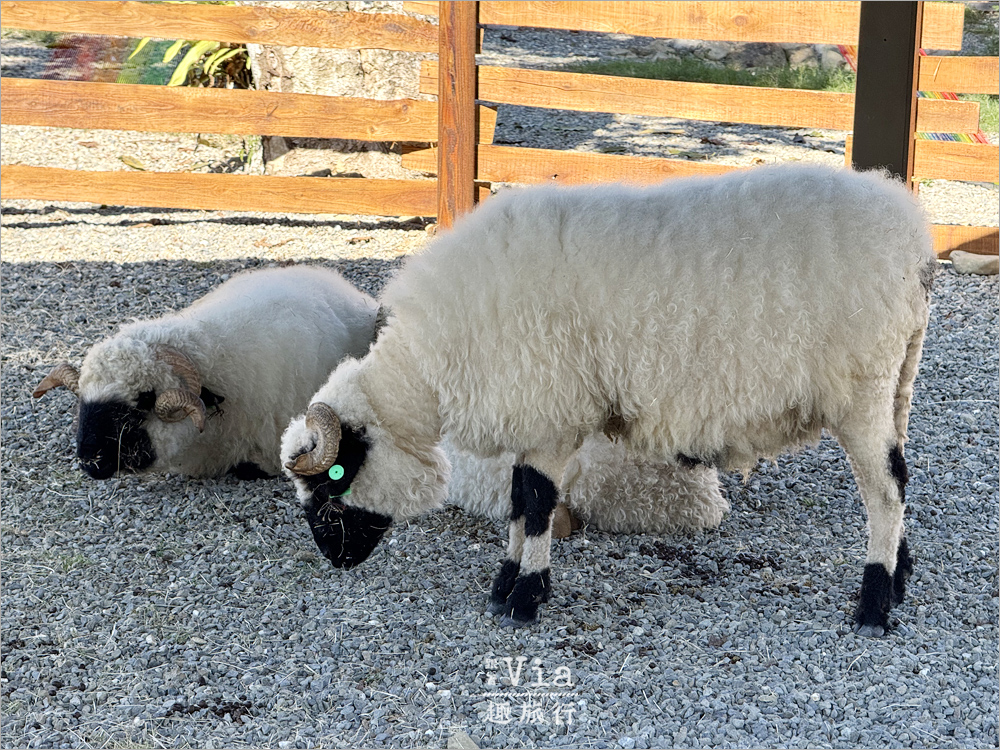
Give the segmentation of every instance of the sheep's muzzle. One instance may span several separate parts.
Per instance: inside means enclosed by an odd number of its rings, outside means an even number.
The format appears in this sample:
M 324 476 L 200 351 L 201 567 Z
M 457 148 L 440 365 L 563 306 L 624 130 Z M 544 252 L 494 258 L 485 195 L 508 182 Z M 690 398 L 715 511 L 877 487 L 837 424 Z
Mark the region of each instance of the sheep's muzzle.
M 363 562 L 375 548 L 391 524 L 390 517 L 342 503 L 335 497 L 329 497 L 321 487 L 315 494 L 305 509 L 307 519 L 318 547 L 336 568 L 349 569 Z

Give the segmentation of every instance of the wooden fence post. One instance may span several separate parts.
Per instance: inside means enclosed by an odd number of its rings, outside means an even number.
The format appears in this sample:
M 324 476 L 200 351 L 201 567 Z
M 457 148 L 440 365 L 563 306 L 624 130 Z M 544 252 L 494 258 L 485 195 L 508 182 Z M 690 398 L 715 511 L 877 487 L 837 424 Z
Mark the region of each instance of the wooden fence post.
M 473 208 L 475 200 L 476 150 L 478 130 L 476 98 L 477 94 L 477 74 L 475 57 L 478 39 L 478 2 L 441 1 L 439 5 L 438 158 L 438 225 L 443 228 L 450 227 L 457 217 Z
M 884 168 L 912 188 L 914 137 L 916 126 L 917 77 L 923 10 L 923 2 L 894 2 L 862 0 L 860 15 L 857 78 L 855 100 L 852 163 L 854 170 Z

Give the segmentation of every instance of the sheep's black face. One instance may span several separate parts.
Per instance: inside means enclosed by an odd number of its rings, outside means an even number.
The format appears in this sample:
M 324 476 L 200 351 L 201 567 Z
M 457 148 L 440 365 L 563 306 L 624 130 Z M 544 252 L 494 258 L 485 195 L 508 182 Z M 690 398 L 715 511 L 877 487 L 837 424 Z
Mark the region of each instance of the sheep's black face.
M 341 443 L 338 450 L 337 465 L 343 472 L 336 481 L 327 473 L 302 478 L 311 491 L 311 496 L 305 507 L 306 516 L 317 545 L 335 567 L 349 569 L 363 562 L 375 548 L 391 524 L 391 517 L 346 504 L 342 499 L 348 496 L 351 484 L 366 458 L 368 446 L 363 434 L 346 425 L 342 425 Z
M 108 479 L 116 473 L 129 473 L 140 472 L 152 466 L 156 457 L 149 435 L 144 425 L 149 410 L 140 409 L 143 404 L 133 406 L 120 400 L 102 401 L 81 401 L 77 442 L 77 454 L 81 469 L 94 479 Z

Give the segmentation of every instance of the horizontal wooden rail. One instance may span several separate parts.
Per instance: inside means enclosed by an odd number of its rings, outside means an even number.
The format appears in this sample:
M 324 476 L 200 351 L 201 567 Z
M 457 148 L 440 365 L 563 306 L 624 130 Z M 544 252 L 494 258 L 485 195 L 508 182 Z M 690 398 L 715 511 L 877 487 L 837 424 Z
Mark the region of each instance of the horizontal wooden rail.
M 975 182 L 990 182 L 997 183 L 1000 178 L 1000 147 L 986 144 L 957 142 L 953 141 L 934 141 L 918 139 L 914 144 L 914 158 L 913 179 L 940 179 Z M 850 166 L 853 147 L 853 137 L 848 134 L 845 146 L 845 164 Z
M 947 259 L 953 251 L 959 250 L 972 253 L 986 255 L 995 255 L 1000 254 L 1000 230 L 996 227 L 983 227 L 952 225 L 932 225 L 931 230 L 934 243 L 934 250 L 939 259 Z
M 922 91 L 935 91 L 961 93 L 976 93 L 997 95 L 1000 91 L 1000 57 L 944 56 L 924 56 L 919 59 L 918 89 Z
M 940 179 L 997 183 L 1000 178 L 1000 147 L 991 145 L 945 141 L 936 141 L 916 140 L 915 145 L 913 175 L 915 179 Z
M 282 7 L 279 2 L 245 6 L 227 6 L 197 3 L 176 4 L 141 2 L 81 2 L 73 0 L 61 2 L 0 2 L 0 21 L 4 27 L 51 31 L 174 39 L 201 39 L 225 42 L 337 48 L 368 48 L 418 52 L 437 52 L 437 26 L 405 15 L 355 13 Z
M 437 102 L 413 100 L 376 100 L 258 91 L 7 78 L 0 79 L 0 120 L 5 124 L 166 132 L 225 133 L 243 135 L 277 135 L 291 137 L 338 138 L 378 141 L 436 142 L 437 138 Z M 496 120 L 495 109 L 480 107 L 480 139 L 491 142 Z
M 860 3 L 835 1 L 819 2 L 693 2 L 674 0 L 667 2 L 604 1 L 598 2 L 511 2 L 484 0 L 480 5 L 480 23 L 491 25 L 524 26 L 612 33 L 623 33 L 644 36 L 730 41 L 834 44 L 856 45 L 858 41 Z M 957 3 L 927 2 L 925 6 L 921 46 L 930 49 L 961 50 L 965 6 Z M 437 15 L 435 2 L 404 2 L 404 10 L 427 15 Z
M 979 102 L 936 99 L 918 99 L 916 103 L 916 132 L 945 133 L 974 133 L 979 130 L 980 116 Z
M 725 173 L 737 167 L 708 164 L 702 162 L 651 157 L 643 157 L 486 145 L 479 145 L 478 150 L 476 179 L 489 182 L 529 183 L 550 182 L 573 184 L 613 181 L 652 183 L 676 177 Z M 426 148 L 403 154 L 402 167 L 434 174 L 437 170 L 437 148 Z
M 257 211 L 395 216 L 411 215 L 434 216 L 437 210 L 437 181 L 299 177 L 268 177 L 225 174 L 209 174 L 134 172 L 94 172 L 4 164 L 0 169 L 0 198 L 87 202 L 111 205 L 212 210 Z
M 501 67 L 479 66 L 479 98 L 489 102 L 592 112 L 602 112 L 790 127 L 808 127 L 849 130 L 853 127 L 854 94 L 845 93 L 671 81 Z M 920 132 L 976 132 L 979 121 L 979 103 L 928 99 L 918 102 L 917 125 Z M 428 59 L 421 64 L 420 91 L 432 95 L 437 89 L 438 63 Z

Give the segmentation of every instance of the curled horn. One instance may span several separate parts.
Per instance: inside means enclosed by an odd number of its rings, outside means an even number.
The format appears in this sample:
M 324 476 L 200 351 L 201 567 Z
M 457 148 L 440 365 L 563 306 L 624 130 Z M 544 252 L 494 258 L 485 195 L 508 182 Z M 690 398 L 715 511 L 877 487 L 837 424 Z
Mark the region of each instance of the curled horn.
M 319 402 L 310 405 L 305 414 L 305 426 L 316 435 L 316 445 L 311 451 L 305 452 L 286 462 L 285 466 L 294 473 L 307 476 L 315 475 L 326 471 L 335 463 L 339 448 L 341 430 L 339 418 L 329 405 Z
M 67 362 L 63 362 L 56 365 L 42 381 L 38 385 L 32 393 L 33 398 L 39 398 L 50 390 L 61 386 L 65 387 L 75 394 L 78 394 L 79 371 Z
M 158 346 L 156 350 L 156 358 L 169 365 L 174 374 L 179 378 L 182 384 L 182 388 L 168 389 L 159 395 L 154 406 L 154 412 L 159 419 L 166 422 L 178 422 L 190 417 L 200 433 L 204 430 L 206 417 L 206 407 L 200 397 L 201 383 L 197 369 L 189 357 L 172 347 Z

